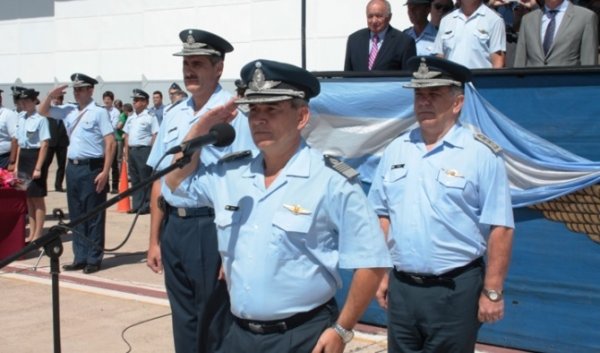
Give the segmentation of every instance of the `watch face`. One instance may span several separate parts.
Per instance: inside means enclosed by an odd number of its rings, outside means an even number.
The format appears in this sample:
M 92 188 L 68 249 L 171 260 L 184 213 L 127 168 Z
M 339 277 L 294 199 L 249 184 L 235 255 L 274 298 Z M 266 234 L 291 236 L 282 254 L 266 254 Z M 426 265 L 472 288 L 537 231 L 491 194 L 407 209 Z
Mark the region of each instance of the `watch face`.
M 484 290 L 484 293 L 491 301 L 496 302 L 501 300 L 502 296 L 501 292 L 498 292 L 494 290 Z

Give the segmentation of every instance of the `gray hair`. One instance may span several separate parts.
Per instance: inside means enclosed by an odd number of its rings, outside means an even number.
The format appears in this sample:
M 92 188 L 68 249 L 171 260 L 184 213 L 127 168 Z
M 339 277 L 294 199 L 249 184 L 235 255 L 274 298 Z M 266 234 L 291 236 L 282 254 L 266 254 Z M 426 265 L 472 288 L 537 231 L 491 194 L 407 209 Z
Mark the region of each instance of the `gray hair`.
M 386 8 L 386 17 L 390 17 L 392 14 L 391 9 L 391 5 L 389 1 L 385 0 L 370 0 L 367 4 L 367 12 L 369 6 L 374 3 L 380 2 L 384 4 Z

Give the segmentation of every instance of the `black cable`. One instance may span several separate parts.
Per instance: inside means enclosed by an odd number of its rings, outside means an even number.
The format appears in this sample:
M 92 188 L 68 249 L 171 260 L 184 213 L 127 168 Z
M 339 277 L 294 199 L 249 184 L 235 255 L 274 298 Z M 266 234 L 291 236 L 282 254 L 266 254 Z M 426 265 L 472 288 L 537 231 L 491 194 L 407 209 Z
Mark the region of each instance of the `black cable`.
M 151 321 L 160 319 L 171 315 L 170 311 L 169 313 L 161 315 L 144 320 L 137 322 L 126 327 L 122 330 L 121 335 L 122 340 L 123 340 L 128 347 L 128 349 L 125 353 L 129 353 L 132 351 L 132 347 L 125 337 L 125 332 L 131 328 L 135 327 L 139 325 L 147 323 Z
M 137 210 L 137 211 L 128 232 L 122 242 L 113 248 L 108 248 L 100 249 L 104 252 L 114 252 L 122 248 L 128 241 L 131 236 L 141 211 L 141 208 Z M 94 248 L 98 249 L 99 247 L 90 239 L 85 235 L 75 231 L 74 229 L 65 227 L 65 233 L 71 231 L 73 235 L 76 235 L 81 237 L 90 245 Z M 64 218 L 64 214 L 61 209 L 55 208 L 53 211 L 53 217 L 59 218 L 59 222 L 58 226 L 64 226 L 62 219 Z M 155 174 L 158 167 L 162 161 L 169 154 L 164 154 L 156 164 L 150 176 L 151 177 Z M 144 193 L 142 199 L 145 199 L 150 189 L 151 191 L 152 184 L 151 184 L 144 188 Z

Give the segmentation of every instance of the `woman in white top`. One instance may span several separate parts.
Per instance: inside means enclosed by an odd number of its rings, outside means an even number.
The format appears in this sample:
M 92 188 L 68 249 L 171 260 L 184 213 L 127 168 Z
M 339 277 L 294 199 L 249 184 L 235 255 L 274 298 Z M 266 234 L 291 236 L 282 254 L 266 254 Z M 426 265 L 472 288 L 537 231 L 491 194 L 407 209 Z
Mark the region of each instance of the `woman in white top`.
M 25 241 L 28 242 L 39 238 L 42 234 L 46 208 L 44 198 L 47 194 L 47 179 L 48 165 L 44 163 L 46 157 L 50 135 L 49 125 L 47 118 L 38 114 L 36 110 L 36 106 L 39 102 L 37 98 L 40 93 L 32 89 L 26 89 L 20 92 L 17 98 L 23 109 L 19 116 L 17 126 L 18 158 L 17 169 L 20 174 L 32 179 L 27 189 L 27 199 L 29 223 L 29 234 Z

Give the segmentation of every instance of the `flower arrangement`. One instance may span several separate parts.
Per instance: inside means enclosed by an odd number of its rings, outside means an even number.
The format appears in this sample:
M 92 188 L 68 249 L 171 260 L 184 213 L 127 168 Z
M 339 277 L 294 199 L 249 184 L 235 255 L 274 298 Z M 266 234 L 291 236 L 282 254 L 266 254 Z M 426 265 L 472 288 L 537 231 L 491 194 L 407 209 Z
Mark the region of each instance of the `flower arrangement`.
M 26 190 L 29 183 L 31 180 L 20 173 L 17 175 L 13 172 L 0 168 L 0 189 L 9 188 L 19 190 Z

